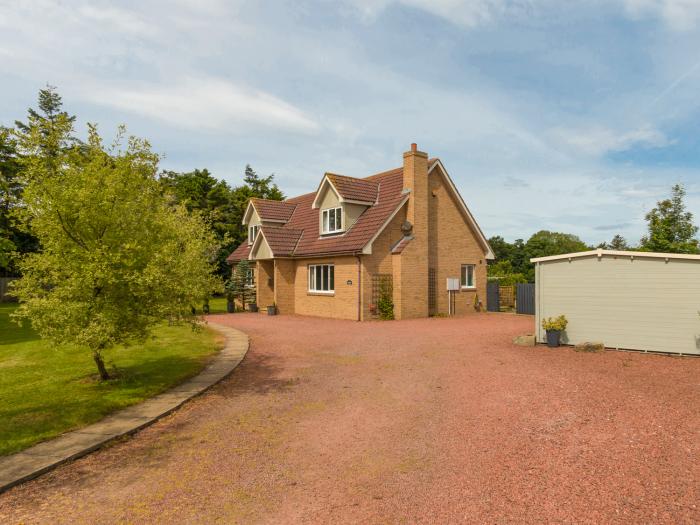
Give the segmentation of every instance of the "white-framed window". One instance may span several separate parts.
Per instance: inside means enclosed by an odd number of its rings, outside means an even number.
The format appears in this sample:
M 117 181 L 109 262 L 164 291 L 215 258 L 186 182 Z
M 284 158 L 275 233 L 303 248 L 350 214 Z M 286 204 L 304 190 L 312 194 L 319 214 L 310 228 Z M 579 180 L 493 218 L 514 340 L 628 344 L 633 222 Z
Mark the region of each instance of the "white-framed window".
M 342 208 L 340 207 L 322 210 L 322 233 L 326 234 L 329 233 L 334 233 L 342 231 Z
M 247 272 L 246 279 L 246 286 L 251 287 L 249 288 L 255 287 L 255 269 L 253 268 L 249 268 Z
M 255 226 L 250 226 L 249 228 L 248 245 L 252 245 L 258 233 L 260 226 L 258 225 L 253 225 Z
M 461 266 L 461 288 L 475 288 L 475 265 L 471 264 L 465 264 Z
M 334 293 L 334 264 L 317 264 L 317 265 L 308 265 L 308 288 L 309 292 L 320 293 Z

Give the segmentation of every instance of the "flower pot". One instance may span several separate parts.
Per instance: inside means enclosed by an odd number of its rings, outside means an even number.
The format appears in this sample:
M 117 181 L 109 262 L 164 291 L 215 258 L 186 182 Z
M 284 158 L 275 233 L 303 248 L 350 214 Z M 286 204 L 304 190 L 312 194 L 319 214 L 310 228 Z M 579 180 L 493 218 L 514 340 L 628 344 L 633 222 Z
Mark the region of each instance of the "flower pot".
M 256 303 L 249 303 L 248 306 L 248 311 L 251 312 L 255 313 L 258 312 L 258 307 Z
M 560 346 L 560 341 L 561 331 L 557 330 L 547 330 L 546 333 L 547 346 L 552 348 Z
M 233 299 L 227 299 L 227 312 L 230 313 L 234 313 L 235 311 L 235 307 Z
M 267 306 L 267 315 L 277 315 L 277 310 L 275 305 L 271 305 L 273 306 Z

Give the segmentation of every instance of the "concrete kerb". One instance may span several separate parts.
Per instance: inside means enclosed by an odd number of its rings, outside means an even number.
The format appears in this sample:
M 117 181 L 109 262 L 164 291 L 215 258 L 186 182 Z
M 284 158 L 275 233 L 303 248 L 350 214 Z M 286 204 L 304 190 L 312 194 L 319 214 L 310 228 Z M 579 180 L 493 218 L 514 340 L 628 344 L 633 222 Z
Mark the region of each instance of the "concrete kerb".
M 0 493 L 49 471 L 64 463 L 81 457 L 120 437 L 134 433 L 164 417 L 226 377 L 238 366 L 245 356 L 249 347 L 249 340 L 247 335 L 235 329 L 210 322 L 210 326 L 226 337 L 225 346 L 200 374 L 165 392 L 136 405 L 126 408 L 106 417 L 99 422 L 39 444 L 12 455 L 0 458 Z

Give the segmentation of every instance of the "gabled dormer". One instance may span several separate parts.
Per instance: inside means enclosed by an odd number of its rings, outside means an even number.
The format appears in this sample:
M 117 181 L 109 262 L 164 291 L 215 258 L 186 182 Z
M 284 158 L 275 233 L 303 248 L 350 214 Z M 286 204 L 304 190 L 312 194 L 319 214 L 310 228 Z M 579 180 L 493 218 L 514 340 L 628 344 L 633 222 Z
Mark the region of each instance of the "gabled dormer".
M 297 205 L 288 202 L 254 198 L 251 198 L 244 214 L 242 223 L 248 227 L 248 245 L 253 244 L 260 230 L 261 225 L 281 227 L 289 221 Z
M 311 208 L 319 210 L 319 231 L 321 236 L 339 234 L 349 230 L 366 209 L 377 203 L 379 188 L 378 183 L 370 180 L 354 178 L 330 173 L 326 173 L 323 178 L 316 193 L 316 195 Z

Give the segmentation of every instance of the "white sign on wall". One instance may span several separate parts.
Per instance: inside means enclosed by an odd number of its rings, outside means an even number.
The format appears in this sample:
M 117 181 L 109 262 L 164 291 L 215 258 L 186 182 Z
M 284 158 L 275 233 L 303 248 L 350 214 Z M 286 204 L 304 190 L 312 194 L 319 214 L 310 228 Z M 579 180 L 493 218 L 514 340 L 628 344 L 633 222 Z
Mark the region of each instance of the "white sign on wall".
M 447 281 L 447 290 L 450 291 L 459 291 L 460 289 L 460 285 L 459 278 L 449 278 L 448 276 Z

